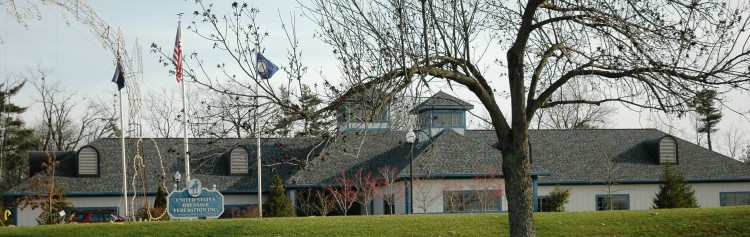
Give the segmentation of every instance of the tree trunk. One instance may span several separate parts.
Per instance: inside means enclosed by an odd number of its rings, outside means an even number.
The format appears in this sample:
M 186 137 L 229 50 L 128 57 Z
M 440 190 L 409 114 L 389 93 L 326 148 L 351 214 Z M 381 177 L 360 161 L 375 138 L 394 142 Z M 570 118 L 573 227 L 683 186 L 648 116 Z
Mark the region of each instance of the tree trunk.
M 529 149 L 527 141 L 528 134 L 526 129 L 525 131 L 515 133 L 513 140 L 514 145 L 508 150 L 503 150 L 503 160 L 502 169 L 506 180 L 505 185 L 508 203 L 508 207 L 510 231 L 510 236 L 536 236 L 533 217 L 533 187 L 529 170 L 529 161 L 528 159 Z

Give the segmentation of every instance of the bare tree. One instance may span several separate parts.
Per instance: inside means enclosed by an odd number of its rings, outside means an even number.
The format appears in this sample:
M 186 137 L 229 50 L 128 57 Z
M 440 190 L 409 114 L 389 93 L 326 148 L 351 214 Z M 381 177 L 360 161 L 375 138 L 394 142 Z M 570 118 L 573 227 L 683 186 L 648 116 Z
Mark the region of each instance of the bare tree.
M 595 105 L 589 104 L 566 104 L 538 110 L 536 114 L 537 128 L 542 129 L 581 129 L 604 128 L 608 127 L 611 123 L 610 118 L 617 110 L 608 104 Z M 589 93 L 589 88 L 581 85 L 577 82 L 572 82 L 561 89 L 560 93 L 552 96 L 549 101 L 567 101 L 572 100 L 587 101 L 600 100 Z
M 722 139 L 725 146 L 725 154 L 728 156 L 739 160 L 742 152 L 742 148 L 743 144 L 749 144 L 746 138 L 745 140 L 745 133 L 742 129 L 737 127 L 732 124 L 729 129 L 725 130 L 722 134 Z
M 740 33 L 748 27 L 747 17 L 739 17 L 744 11 L 716 1 L 692 1 L 688 3 L 669 1 L 648 2 L 603 0 L 591 4 L 578 1 L 557 1 L 535 0 L 514 2 L 477 0 L 457 1 L 426 0 L 422 1 L 382 1 L 376 2 L 333 0 L 322 0 L 311 3 L 308 9 L 312 18 L 317 22 L 323 39 L 335 49 L 346 79 L 353 78 L 351 84 L 367 88 L 388 85 L 387 94 L 395 95 L 408 85 L 447 79 L 452 86 L 463 86 L 473 93 L 488 111 L 503 154 L 503 169 L 509 206 L 510 232 L 512 236 L 534 236 L 532 188 L 528 160 L 528 127 L 537 110 L 561 105 L 618 102 L 630 107 L 684 113 L 690 109 L 686 103 L 705 86 L 711 86 L 721 93 L 736 89 L 748 91 L 745 74 L 750 54 Z M 585 84 L 596 97 L 590 100 L 552 100 L 565 84 L 575 81 Z M 502 78 L 484 76 L 484 55 L 488 55 L 505 71 Z M 508 103 L 511 110 L 507 115 L 500 110 L 499 101 Z M 489 54 L 485 50 L 499 42 L 500 49 L 492 48 Z M 507 87 L 491 81 L 507 80 Z M 496 95 L 507 99 L 497 100 Z
M 315 211 L 315 201 L 314 190 L 310 188 L 305 188 L 307 189 L 298 190 L 296 196 L 296 206 L 298 210 L 302 212 L 304 216 L 310 216 L 314 215 Z
M 41 104 L 41 114 L 40 119 L 35 126 L 35 133 L 42 141 L 40 149 L 45 150 L 72 150 L 91 140 L 103 137 L 113 137 L 117 131 L 115 113 L 100 102 L 90 102 L 89 106 L 81 112 L 77 109 L 74 94 L 65 89 L 58 83 L 49 83 L 49 72 L 39 66 L 35 69 L 30 69 L 21 77 L 31 82 L 37 93 L 35 102 Z
M 398 169 L 395 167 L 387 166 L 379 168 L 378 171 L 380 173 L 382 181 L 381 186 L 378 190 L 384 201 L 386 206 L 385 214 L 395 214 L 395 205 L 402 196 L 402 193 L 400 187 L 396 185 Z
M 600 176 L 603 180 L 603 181 L 607 188 L 608 189 L 604 190 L 607 194 L 607 208 L 612 211 L 614 207 L 612 204 L 612 195 L 617 192 L 621 191 L 621 189 L 616 189 L 616 186 L 619 185 L 619 180 L 625 177 L 619 172 L 619 167 L 615 164 L 614 159 L 617 157 L 611 157 L 608 155 L 603 156 L 607 162 L 605 167 L 600 172 Z
M 181 115 L 181 106 L 179 106 L 180 100 L 180 95 L 175 87 L 152 91 L 148 91 L 145 95 L 145 100 L 150 104 L 160 106 L 146 106 L 144 109 L 146 113 L 143 118 L 148 131 L 151 131 L 151 135 L 160 138 L 166 138 L 179 137 L 182 132 L 182 120 L 177 118 Z
M 333 211 L 336 205 L 335 202 L 334 198 L 332 198 L 329 192 L 325 190 L 320 189 L 316 189 L 314 192 L 317 201 L 314 206 L 315 210 L 322 216 L 326 216 L 327 215 L 332 211 Z
M 628 107 L 682 114 L 692 109 L 686 105 L 701 90 L 709 86 L 719 94 L 734 90 L 749 91 L 746 75 L 750 56 L 742 32 L 748 28 L 748 17 L 739 17 L 748 10 L 713 0 L 696 0 L 688 3 L 668 0 L 642 2 L 638 1 L 600 0 L 596 2 L 533 0 L 513 2 L 485 0 L 361 1 L 337 0 L 321 0 L 308 3 L 307 15 L 320 26 L 317 36 L 332 47 L 341 72 L 341 82 L 325 81 L 323 86 L 330 103 L 316 111 L 305 111 L 283 100 L 276 90 L 255 75 L 252 56 L 267 35 L 254 21 L 259 11 L 244 4 L 232 3 L 230 13 L 218 16 L 200 1 L 193 30 L 225 54 L 230 61 L 211 64 L 198 61 L 186 71 L 194 79 L 203 74 L 198 82 L 221 93 L 227 89 L 208 80 L 208 68 L 216 67 L 222 80 L 241 86 L 259 84 L 261 100 L 296 112 L 295 118 L 302 120 L 337 109 L 353 95 L 369 91 L 378 91 L 381 95 L 372 109 L 378 111 L 410 88 L 429 87 L 436 84 L 471 91 L 488 111 L 503 157 L 503 170 L 509 207 L 510 233 L 514 236 L 534 236 L 533 207 L 533 188 L 529 168 L 528 128 L 537 110 L 569 104 L 585 104 L 620 103 Z M 565 84 L 577 81 L 587 86 L 595 97 L 589 100 L 552 100 Z M 499 67 L 502 75 L 484 73 L 491 67 Z M 507 114 L 500 110 L 500 101 L 511 109 Z
M 423 213 L 426 213 L 429 207 L 433 205 L 441 196 L 439 192 L 442 191 L 441 190 L 436 181 L 417 177 L 413 177 L 412 181 L 415 188 L 412 194 L 414 198 L 414 207 L 421 209 Z
M 362 169 L 358 169 L 353 176 L 352 176 L 357 193 L 356 201 L 365 208 L 365 214 L 369 216 L 369 205 L 374 198 L 379 189 L 378 185 L 378 181 L 374 175 L 370 172 L 364 173 Z
M 750 144 L 749 144 L 744 148 L 743 149 L 742 154 L 740 160 L 749 165 L 750 165 Z

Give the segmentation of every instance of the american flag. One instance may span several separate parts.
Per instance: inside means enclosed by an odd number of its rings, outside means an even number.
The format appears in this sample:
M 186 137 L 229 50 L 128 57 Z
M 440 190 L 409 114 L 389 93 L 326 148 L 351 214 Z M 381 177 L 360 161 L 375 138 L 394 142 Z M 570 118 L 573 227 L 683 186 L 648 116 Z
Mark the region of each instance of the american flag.
M 175 64 L 176 68 L 176 79 L 178 83 L 182 81 L 182 50 L 181 33 L 180 26 L 181 22 L 178 22 L 178 26 L 176 36 L 175 45 L 173 55 L 173 63 Z

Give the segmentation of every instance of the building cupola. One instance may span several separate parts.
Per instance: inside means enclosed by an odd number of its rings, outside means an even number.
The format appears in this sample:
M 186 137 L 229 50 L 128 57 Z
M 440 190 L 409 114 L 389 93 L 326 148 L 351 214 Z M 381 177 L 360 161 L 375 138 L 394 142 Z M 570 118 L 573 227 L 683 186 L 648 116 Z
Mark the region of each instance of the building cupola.
M 415 107 L 412 111 L 418 115 L 418 128 L 421 130 L 419 140 L 423 141 L 430 137 L 437 135 L 444 130 L 451 129 L 460 134 L 466 135 L 466 111 L 473 109 L 473 105 L 441 91 L 435 94 Z
M 369 131 L 385 131 L 390 128 L 389 107 L 389 103 L 378 107 L 378 103 L 384 100 L 384 94 L 375 90 L 368 90 L 348 97 L 341 107 L 339 107 L 337 119 L 338 127 L 341 132 L 358 131 L 368 130 Z

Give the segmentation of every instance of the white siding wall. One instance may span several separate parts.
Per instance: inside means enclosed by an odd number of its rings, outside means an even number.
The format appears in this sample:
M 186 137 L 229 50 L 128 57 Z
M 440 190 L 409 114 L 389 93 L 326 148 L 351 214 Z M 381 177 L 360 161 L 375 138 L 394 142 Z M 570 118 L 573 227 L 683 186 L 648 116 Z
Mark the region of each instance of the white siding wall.
M 229 195 L 223 194 L 224 196 L 224 205 L 244 205 L 257 204 L 258 202 L 257 194 L 234 195 Z M 264 202 L 267 198 L 269 194 L 264 194 L 263 196 Z
M 719 207 L 719 192 L 726 192 L 750 191 L 750 181 L 743 183 L 692 183 L 698 203 L 701 207 Z M 607 195 L 607 185 L 568 185 L 560 187 L 571 188 L 571 195 L 568 202 L 565 206 L 566 211 L 595 211 L 596 206 L 595 195 Z M 643 210 L 650 209 L 653 204 L 653 199 L 658 190 L 658 184 L 619 184 L 612 187 L 613 194 L 629 194 L 630 210 Z M 554 186 L 539 186 L 538 195 L 543 196 L 548 195 L 554 188 Z
M 40 208 L 33 210 L 29 207 L 22 210 L 19 208 L 16 209 L 15 217 L 17 220 L 17 225 L 20 226 L 32 226 L 37 225 L 37 223 L 36 219 L 41 213 L 42 212 Z
M 745 192 L 750 191 L 750 182 L 745 182 L 743 183 L 725 183 L 721 184 L 713 183 L 707 183 L 691 184 L 696 192 L 696 198 L 698 202 L 701 207 L 720 207 L 720 192 Z

